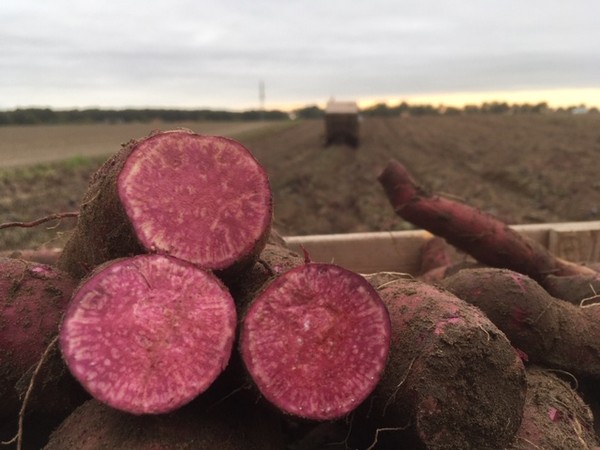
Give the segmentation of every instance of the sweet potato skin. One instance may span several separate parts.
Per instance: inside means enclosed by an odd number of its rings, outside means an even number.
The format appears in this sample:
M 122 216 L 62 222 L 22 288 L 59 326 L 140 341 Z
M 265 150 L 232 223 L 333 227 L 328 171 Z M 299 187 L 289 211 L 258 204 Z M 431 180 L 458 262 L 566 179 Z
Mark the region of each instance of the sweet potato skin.
M 16 386 L 20 379 L 24 377 L 39 361 L 49 344 L 58 333 L 59 324 L 77 282 L 65 273 L 47 265 L 30 262 L 18 259 L 0 258 L 0 399 L 0 417 L 13 416 L 17 415 L 21 405 Z M 49 412 L 56 405 L 48 404 Z M 44 407 L 43 401 L 39 406 Z
M 544 289 L 552 296 L 577 305 L 598 303 L 599 299 L 598 294 L 600 294 L 600 273 L 594 273 L 596 274 L 586 275 L 556 276 L 551 275 L 545 278 L 543 282 Z
M 127 157 L 133 149 L 136 141 L 130 141 L 106 161 L 93 175 L 82 199 L 77 225 L 62 251 L 57 263 L 59 268 L 66 271 L 76 278 L 81 279 L 93 269 L 103 263 L 120 257 L 144 253 L 141 243 L 137 239 L 117 194 L 117 176 L 122 169 Z
M 551 368 L 564 370 L 579 376 L 596 378 L 600 377 L 600 323 L 594 316 L 598 308 L 580 308 L 572 304 L 550 296 L 536 281 L 525 275 L 507 269 L 487 268 L 464 269 L 442 281 L 441 285 L 462 299 L 480 308 L 508 337 L 514 346 L 526 353 L 530 361 Z
M 525 274 L 540 282 L 549 274 L 560 275 L 589 274 L 593 272 L 590 268 L 565 261 L 556 257 L 540 244 L 535 241 L 525 238 L 495 217 L 469 205 L 428 192 L 416 183 L 404 165 L 392 159 L 378 178 L 384 189 L 392 206 L 397 214 L 411 223 L 447 240 L 450 244 L 471 255 L 483 264 L 493 267 L 506 268 Z
M 383 278 L 370 278 L 386 304 L 392 321 L 392 341 L 388 366 L 380 383 L 370 401 L 365 416 L 377 417 L 373 428 L 401 429 L 378 434 L 378 440 L 384 448 L 388 448 L 491 449 L 504 448 L 512 439 L 521 421 L 521 412 L 525 399 L 525 372 L 522 362 L 504 334 L 497 328 L 477 309 L 467 304 L 447 291 L 419 281 L 408 279 L 387 280 Z M 375 440 L 372 434 L 362 444 L 367 446 Z
M 261 252 L 257 262 L 250 268 L 227 282 L 228 286 L 240 310 L 245 310 L 254 297 L 272 281 L 287 271 L 304 264 L 305 259 L 295 252 L 285 247 L 284 242 L 273 242 L 266 243 L 265 247 Z
M 425 242 L 421 248 L 421 254 L 419 274 L 424 274 L 432 270 L 449 266 L 454 263 L 446 242 L 441 237 L 432 237 Z
M 542 449 L 553 450 L 576 449 L 592 449 L 597 445 L 593 426 L 593 418 L 592 413 L 579 394 L 555 374 L 541 367 L 532 366 L 527 368 L 527 395 L 522 422 L 513 442 L 507 450 L 529 450 Z
M 144 138 L 130 141 L 100 167 L 92 177 L 82 200 L 77 226 L 67 243 L 58 261 L 59 267 L 80 279 L 97 266 L 112 259 L 144 253 L 156 253 L 172 255 L 211 270 L 217 270 L 231 276 L 252 264 L 268 240 L 272 217 L 272 200 L 266 174 L 248 150 L 235 141 L 220 136 L 200 136 L 188 130 L 173 130 L 161 132 L 157 131 Z M 165 156 L 160 154 L 149 162 L 144 159 L 148 149 L 162 146 L 169 148 L 188 145 L 195 149 L 188 154 L 196 155 L 203 151 L 216 161 L 223 148 L 230 149 L 252 167 L 252 185 L 248 194 L 259 207 L 261 214 L 246 211 L 245 205 L 226 205 L 215 200 L 216 193 L 207 192 L 206 180 L 197 186 L 181 185 L 176 174 L 189 173 L 198 175 L 186 181 L 207 177 L 207 168 L 199 167 L 204 160 L 190 167 L 177 160 L 187 153 Z M 236 215 L 241 210 L 243 217 L 254 219 L 248 222 L 253 232 L 244 236 L 243 230 L 234 229 L 212 242 L 230 242 L 241 239 L 235 255 L 221 254 L 221 248 L 210 252 L 215 261 L 207 261 L 200 253 L 205 250 L 197 242 L 212 234 L 221 232 L 238 219 Z M 163 195 L 175 204 L 184 191 L 186 195 L 181 205 L 174 205 L 167 214 L 165 205 L 156 209 L 163 219 L 169 217 L 169 229 L 165 230 L 163 223 L 146 222 L 159 215 L 148 213 L 153 196 Z M 149 185 L 148 202 L 141 201 L 132 180 L 143 167 L 148 167 L 157 178 Z M 215 180 L 211 186 L 221 195 L 220 186 L 225 190 L 236 180 L 231 178 L 227 180 Z M 176 245 L 170 240 L 176 226 L 179 236 L 185 239 L 192 235 L 183 245 Z M 228 211 L 213 224 L 214 210 L 221 206 Z M 212 202 L 209 207 L 202 209 L 197 205 L 202 198 Z M 182 232 L 182 219 L 189 221 L 188 233 Z M 231 162 L 231 171 L 237 165 Z M 192 216 L 184 216 L 193 210 Z

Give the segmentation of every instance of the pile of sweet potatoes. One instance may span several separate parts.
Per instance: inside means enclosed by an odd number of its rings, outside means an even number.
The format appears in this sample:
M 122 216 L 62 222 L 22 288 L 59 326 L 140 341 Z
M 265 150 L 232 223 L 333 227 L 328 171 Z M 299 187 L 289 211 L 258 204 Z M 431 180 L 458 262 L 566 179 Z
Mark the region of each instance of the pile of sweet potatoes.
M 362 276 L 334 264 L 315 264 L 285 249 L 284 241 L 272 231 L 272 196 L 266 171 L 243 145 L 227 138 L 199 135 L 187 130 L 160 131 L 126 144 L 93 175 L 80 207 L 76 228 L 53 266 L 13 258 L 2 260 L 0 338 L 0 391 L 3 395 L 1 439 L 14 448 L 40 448 L 40 439 L 34 439 L 73 412 L 47 442 L 48 448 L 283 448 L 303 436 L 313 424 L 345 418 L 371 395 L 386 368 L 392 331 L 388 311 L 377 291 Z M 41 416 L 56 419 L 40 430 Z
M 0 434 L 7 447 L 60 449 L 149 448 L 208 449 L 459 449 L 592 448 L 596 445 L 592 413 L 586 402 L 595 401 L 593 383 L 600 380 L 600 329 L 593 317 L 599 309 L 583 308 L 553 298 L 546 289 L 560 281 L 594 277 L 594 270 L 562 260 L 506 231 L 507 227 L 485 216 L 485 222 L 468 207 L 429 197 L 394 163 L 379 177 L 395 209 L 406 219 L 430 229 L 476 257 L 485 268 L 456 268 L 442 243 L 429 252 L 426 278 L 386 273 L 361 275 L 334 264 L 310 262 L 310 255 L 294 254 L 272 228 L 272 196 L 266 171 L 243 145 L 227 138 L 199 135 L 187 130 L 171 130 L 130 141 L 97 170 L 83 196 L 76 229 L 52 266 L 16 258 L 0 260 Z M 562 379 L 566 376 L 577 379 L 579 392 Z
M 479 309 L 505 334 L 526 364 L 528 376 L 527 402 L 523 411 L 521 425 L 511 448 L 594 448 L 600 427 L 598 421 L 594 424 L 591 408 L 596 410 L 600 397 L 595 387 L 600 381 L 600 303 L 595 291 L 600 275 L 592 266 L 559 259 L 544 247 L 522 236 L 494 217 L 466 204 L 428 192 L 417 183 L 402 164 L 392 160 L 379 178 L 396 213 L 407 221 L 430 231 L 437 236 L 424 246 L 421 278 L 446 290 Z M 470 257 L 459 261 L 452 260 L 457 249 Z M 567 379 L 571 386 L 561 382 L 558 378 Z

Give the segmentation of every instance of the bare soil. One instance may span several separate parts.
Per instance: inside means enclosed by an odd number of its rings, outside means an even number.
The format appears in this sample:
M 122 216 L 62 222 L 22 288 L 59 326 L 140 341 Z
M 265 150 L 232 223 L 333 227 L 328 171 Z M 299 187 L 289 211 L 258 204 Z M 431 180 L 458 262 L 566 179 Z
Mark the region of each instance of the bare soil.
M 245 142 L 269 170 L 275 194 L 276 223 L 284 234 L 312 234 L 401 229 L 411 227 L 394 215 L 376 178 L 389 159 L 395 158 L 402 162 L 425 188 L 455 197 L 496 215 L 509 223 L 533 223 L 595 220 L 600 217 L 600 161 L 600 116 L 544 116 L 486 116 L 420 117 L 397 119 L 371 119 L 361 123 L 359 147 L 355 149 L 345 146 L 324 147 L 323 125 L 319 122 L 305 122 L 284 132 Z
M 509 223 L 531 223 L 596 220 L 600 218 L 600 161 L 600 117 L 596 115 L 578 116 L 556 115 L 486 116 L 482 115 L 367 119 L 360 123 L 360 141 L 357 148 L 341 145 L 325 146 L 324 123 L 318 120 L 271 124 L 261 127 L 251 124 L 240 128 L 208 127 L 206 123 L 181 125 L 199 132 L 231 136 L 245 144 L 268 170 L 275 198 L 275 226 L 284 235 L 320 234 L 405 229 L 412 227 L 394 214 L 376 178 L 389 159 L 395 158 L 402 162 L 426 188 L 458 198 L 495 215 Z M 0 128 L 0 165 L 11 166 L 0 170 L 0 223 L 31 220 L 51 213 L 76 210 L 91 174 L 122 142 L 143 136 L 153 129 L 169 129 L 175 125 L 138 124 L 129 128 L 107 125 L 101 130 L 92 126 L 20 127 Z M 0 229 L 0 250 L 60 245 L 75 220 L 65 219 L 55 229 Z M 18 149 L 8 149 L 14 133 L 21 133 Z M 26 165 L 66 157 L 62 162 Z M 14 158 L 33 154 L 17 165 Z M 48 150 L 28 152 L 32 148 Z
M 144 136 L 154 129 L 169 129 L 177 127 L 193 128 L 199 133 L 237 136 L 241 134 L 262 129 L 272 125 L 270 122 L 233 122 L 184 122 L 176 125 L 159 123 L 95 124 L 64 125 L 5 126 L 0 128 L 0 167 L 11 167 L 37 164 L 45 162 L 58 161 L 71 157 L 104 155 L 115 152 L 121 144 L 138 137 Z

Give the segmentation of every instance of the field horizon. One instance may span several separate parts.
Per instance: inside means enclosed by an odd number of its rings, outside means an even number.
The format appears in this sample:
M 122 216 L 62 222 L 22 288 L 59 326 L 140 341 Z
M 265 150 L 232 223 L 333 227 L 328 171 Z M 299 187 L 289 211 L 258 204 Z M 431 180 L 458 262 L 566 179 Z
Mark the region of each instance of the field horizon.
M 267 170 L 273 191 L 275 214 L 274 226 L 283 236 L 411 229 L 412 225 L 394 215 L 377 181 L 377 175 L 392 157 L 407 166 L 425 188 L 458 198 L 511 224 L 598 220 L 600 216 L 600 183 L 597 176 L 597 156 L 600 152 L 600 134 L 597 116 L 545 115 L 471 115 L 465 116 L 430 116 L 399 118 L 367 118 L 360 123 L 360 143 L 356 149 L 342 145 L 324 146 L 324 123 L 320 120 L 305 120 L 268 123 L 211 124 L 203 123 L 171 124 L 132 124 L 128 126 L 56 126 L 0 128 L 2 162 L 0 166 L 0 222 L 27 221 L 58 212 L 76 211 L 91 175 L 109 155 L 117 151 L 122 143 L 148 134 L 152 129 L 183 126 L 200 133 L 224 135 L 238 140 L 250 149 Z M 0 231 L 0 251 L 62 245 L 76 221 L 65 219 L 60 222 L 27 229 L 8 229 Z M 52 150 L 51 157 L 38 156 L 44 146 Z M 15 164 L 17 160 L 35 164 Z

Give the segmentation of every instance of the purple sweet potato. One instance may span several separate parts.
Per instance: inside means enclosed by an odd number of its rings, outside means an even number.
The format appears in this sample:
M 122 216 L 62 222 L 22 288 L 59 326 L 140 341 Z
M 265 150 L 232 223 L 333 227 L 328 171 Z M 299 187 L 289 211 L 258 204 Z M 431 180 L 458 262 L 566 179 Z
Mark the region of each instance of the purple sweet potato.
M 475 260 L 457 259 L 456 251 L 450 246 L 441 237 L 433 237 L 424 243 L 421 249 L 421 261 L 418 279 L 425 282 L 434 284 L 446 277 L 464 268 L 482 266 Z
M 333 264 L 307 263 L 281 274 L 254 298 L 244 314 L 240 331 L 240 353 L 248 373 L 265 399 L 287 414 L 313 420 L 327 420 L 340 418 L 356 408 L 374 389 L 385 367 L 389 348 L 390 324 L 386 308 L 373 288 L 359 275 Z
M 365 415 L 376 422 L 374 428 L 384 431 L 371 433 L 360 448 L 364 448 L 376 441 L 383 448 L 406 449 L 425 448 L 430 449 L 502 449 L 511 442 L 520 424 L 526 389 L 525 369 L 521 360 L 505 335 L 477 309 L 444 290 L 416 280 L 401 278 L 389 280 L 386 276 L 376 275 L 369 277 L 374 286 L 380 286 L 378 290 L 389 311 L 392 325 L 392 341 L 388 366 L 382 379 L 369 402 Z M 357 416 L 354 427 L 361 423 L 361 416 Z
M 228 285 L 236 302 L 241 309 L 245 309 L 259 291 L 265 287 L 270 281 L 288 271 L 305 263 L 305 259 L 295 252 L 285 247 L 283 242 L 268 243 L 260 254 L 258 261 L 250 268 L 242 273 L 231 281 Z
M 550 371 L 537 367 L 529 367 L 527 371 L 527 394 L 523 417 L 520 427 L 513 442 L 507 450 L 554 450 L 577 449 L 586 450 L 595 448 L 596 442 L 593 424 L 593 417 L 590 409 L 576 391 Z
M 94 398 L 117 409 L 136 414 L 170 412 L 187 403 L 207 389 L 228 364 L 235 335 L 236 321 L 235 306 L 229 292 L 214 275 L 176 258 L 160 255 L 140 255 L 110 262 L 97 268 L 76 290 L 60 329 L 60 346 L 65 360 L 72 374 Z
M 561 369 L 580 376 L 598 379 L 600 375 L 600 308 L 582 308 L 562 300 L 552 297 L 534 280 L 527 276 L 507 269 L 487 268 L 466 269 L 444 279 L 441 284 L 460 298 L 480 308 L 508 337 L 514 346 L 526 353 L 530 361 L 551 368 Z
M 9 416 L 17 417 L 21 404 L 16 385 L 40 360 L 49 344 L 58 333 L 59 324 L 75 286 L 76 282 L 67 274 L 49 266 L 25 261 L 20 259 L 0 258 L 0 399 L 0 418 Z M 49 403 L 39 405 L 50 411 L 59 405 Z
M 234 270 L 252 263 L 266 242 L 272 219 L 272 196 L 266 172 L 248 150 L 238 142 L 222 137 L 200 135 L 184 130 L 156 132 L 145 138 L 128 143 L 95 173 L 84 196 L 76 229 L 66 245 L 58 265 L 79 278 L 101 263 L 120 257 L 144 253 L 167 254 L 211 270 Z
M 421 256 L 419 273 L 424 274 L 432 270 L 452 265 L 454 263 L 447 244 L 442 238 L 434 236 L 426 241 L 421 248 Z
M 600 273 L 588 275 L 556 276 L 549 276 L 544 279 L 543 284 L 544 289 L 552 296 L 578 305 L 589 305 L 595 303 L 600 303 Z
M 142 450 L 281 450 L 285 447 L 277 418 L 255 405 L 222 403 L 200 409 L 191 404 L 170 414 L 136 416 L 113 409 L 94 400 L 90 400 L 77 409 L 51 436 L 44 450 L 84 450 L 113 449 Z
M 485 265 L 502 268 L 507 268 L 525 274 L 538 281 L 542 281 L 549 274 L 559 275 L 592 274 L 593 269 L 558 258 L 540 244 L 519 234 L 497 218 L 463 203 L 427 192 L 415 182 L 405 167 L 397 161 L 391 161 L 380 175 L 379 179 L 396 213 L 404 219 L 445 239 L 448 243 L 469 254 Z

